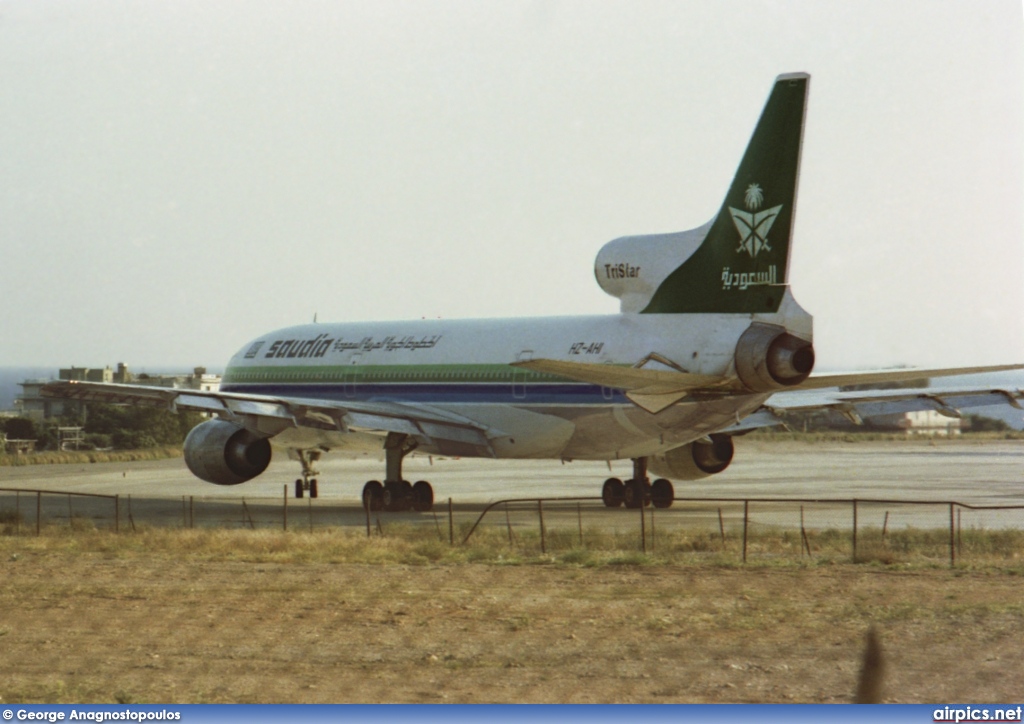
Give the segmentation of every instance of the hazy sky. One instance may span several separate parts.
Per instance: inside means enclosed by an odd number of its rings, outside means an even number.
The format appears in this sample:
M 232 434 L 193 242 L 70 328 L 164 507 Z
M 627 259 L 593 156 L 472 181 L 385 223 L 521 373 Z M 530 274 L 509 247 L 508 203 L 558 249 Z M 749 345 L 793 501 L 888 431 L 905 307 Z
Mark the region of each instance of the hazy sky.
M 615 313 L 619 303 L 597 288 L 593 258 L 604 243 L 620 235 L 683 230 L 700 225 L 716 213 L 776 74 L 800 70 L 813 74 L 791 269 L 794 294 L 815 317 L 819 369 L 901 364 L 940 365 L 1024 361 L 1024 15 L 1020 0 L 563 1 L 165 2 L 7 0 L 0 3 L 0 271 L 3 305 L 0 365 L 102 366 L 124 360 L 134 368 L 221 366 L 238 347 L 267 330 L 296 323 L 404 318 Z

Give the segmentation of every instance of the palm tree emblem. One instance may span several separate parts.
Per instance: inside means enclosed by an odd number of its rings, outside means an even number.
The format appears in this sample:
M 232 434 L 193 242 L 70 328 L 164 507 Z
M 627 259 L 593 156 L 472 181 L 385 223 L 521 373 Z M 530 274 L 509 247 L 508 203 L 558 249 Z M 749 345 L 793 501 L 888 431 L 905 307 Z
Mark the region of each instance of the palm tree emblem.
M 763 201 L 763 192 L 759 184 L 753 183 L 747 187 L 744 199 L 747 208 L 754 211 L 760 207 Z

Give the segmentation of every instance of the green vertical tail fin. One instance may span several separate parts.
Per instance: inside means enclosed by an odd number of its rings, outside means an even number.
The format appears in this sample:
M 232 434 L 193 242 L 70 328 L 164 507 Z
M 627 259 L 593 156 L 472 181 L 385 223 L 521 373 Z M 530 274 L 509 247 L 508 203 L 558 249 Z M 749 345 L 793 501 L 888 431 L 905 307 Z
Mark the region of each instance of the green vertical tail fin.
M 778 310 L 787 281 L 790 244 L 793 226 L 806 102 L 810 77 L 805 72 L 778 76 L 725 199 L 704 240 L 691 256 L 663 280 L 642 313 L 680 313 L 703 312 L 740 313 L 770 313 Z

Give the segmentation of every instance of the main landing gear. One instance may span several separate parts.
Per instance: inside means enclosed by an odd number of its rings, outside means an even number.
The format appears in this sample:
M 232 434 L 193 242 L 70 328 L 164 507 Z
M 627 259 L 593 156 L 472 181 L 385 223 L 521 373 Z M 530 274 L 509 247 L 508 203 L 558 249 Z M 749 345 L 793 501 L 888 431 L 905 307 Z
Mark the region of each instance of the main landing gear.
M 295 498 L 303 498 L 307 490 L 310 498 L 318 498 L 318 484 L 317 477 L 320 473 L 312 467 L 319 460 L 323 452 L 319 450 L 296 450 L 295 453 L 299 460 L 302 466 L 302 478 L 295 480 Z
M 413 484 L 402 478 L 402 464 L 404 457 L 417 448 L 417 443 L 404 434 L 392 432 L 388 434 L 385 443 L 386 467 L 386 478 L 384 482 L 373 480 L 367 482 L 363 489 L 362 497 L 364 508 L 373 511 L 383 510 L 390 512 L 397 512 L 411 510 L 423 512 L 432 510 L 434 499 L 433 487 L 426 481 L 419 481 Z
M 612 508 L 623 505 L 627 508 L 638 509 L 652 504 L 657 508 L 667 508 L 672 505 L 674 498 L 674 488 L 669 480 L 660 478 L 650 482 L 647 472 L 647 457 L 633 459 L 633 478 L 624 482 L 617 478 L 610 478 L 605 481 L 602 490 L 602 499 L 605 506 Z

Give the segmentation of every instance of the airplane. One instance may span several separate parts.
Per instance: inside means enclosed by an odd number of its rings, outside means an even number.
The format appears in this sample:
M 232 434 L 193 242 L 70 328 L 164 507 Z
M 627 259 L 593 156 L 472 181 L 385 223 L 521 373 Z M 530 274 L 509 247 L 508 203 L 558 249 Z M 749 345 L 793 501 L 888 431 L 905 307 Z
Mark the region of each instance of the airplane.
M 269 332 L 246 344 L 229 360 L 219 392 L 86 382 L 50 382 L 41 389 L 45 396 L 194 410 L 212 415 L 187 434 L 183 459 L 194 475 L 216 485 L 237 485 L 259 476 L 271 462 L 272 448 L 283 449 L 303 467 L 294 495 L 318 496 L 317 462 L 325 451 L 343 455 L 384 454 L 384 479 L 365 482 L 361 501 L 367 509 L 430 511 L 435 493 L 429 481 L 408 482 L 403 475 L 403 459 L 410 454 L 516 459 L 632 461 L 632 477 L 605 479 L 601 498 L 607 507 L 671 506 L 675 485 L 721 473 L 734 458 L 733 436 L 782 421 L 791 410 L 836 409 L 856 421 L 874 415 L 930 408 L 955 417 L 963 406 L 1020 403 L 1021 390 L 895 390 L 868 392 L 824 391 L 828 388 L 1024 368 L 1020 364 L 936 370 L 907 369 L 815 375 L 812 318 L 794 299 L 788 276 L 810 76 L 804 72 L 778 75 L 718 214 L 706 225 L 684 232 L 617 238 L 599 250 L 594 269 L 599 287 L 621 301 L 618 315 L 300 325 Z

